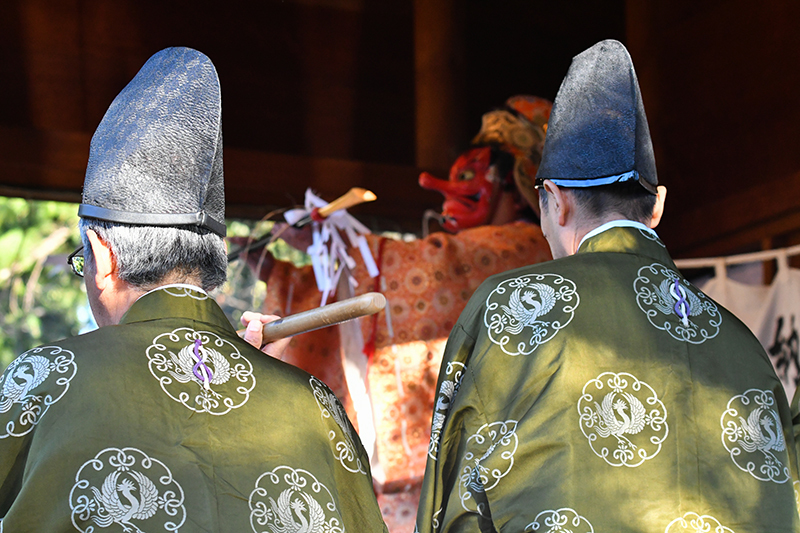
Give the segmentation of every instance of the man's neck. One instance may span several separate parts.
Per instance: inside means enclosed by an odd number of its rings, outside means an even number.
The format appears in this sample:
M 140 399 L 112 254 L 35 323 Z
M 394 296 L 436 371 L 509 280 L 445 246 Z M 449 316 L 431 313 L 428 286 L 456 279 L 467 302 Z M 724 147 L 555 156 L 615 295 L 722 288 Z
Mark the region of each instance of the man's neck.
M 571 238 L 565 243 L 569 255 L 574 255 L 585 240 L 612 227 L 624 226 L 635 227 L 651 231 L 647 225 L 640 221 L 635 221 L 628 219 L 623 215 L 617 213 L 613 213 L 601 218 L 577 223 Z
M 97 296 L 96 301 L 90 300 L 91 306 L 96 323 L 101 327 L 119 324 L 120 320 L 138 298 L 142 296 L 143 292 L 135 288 L 120 280 L 116 280 L 113 286 L 108 286 Z
M 168 287 L 177 286 L 186 287 L 205 293 L 203 289 L 196 285 L 190 282 L 167 283 L 163 282 L 157 284 L 148 290 L 135 287 L 116 278 L 113 288 L 106 290 L 99 296 L 99 300 L 102 305 L 96 309 L 92 307 L 96 322 L 100 326 L 115 325 L 119 323 L 125 314 L 135 302 L 145 295 L 156 290 Z

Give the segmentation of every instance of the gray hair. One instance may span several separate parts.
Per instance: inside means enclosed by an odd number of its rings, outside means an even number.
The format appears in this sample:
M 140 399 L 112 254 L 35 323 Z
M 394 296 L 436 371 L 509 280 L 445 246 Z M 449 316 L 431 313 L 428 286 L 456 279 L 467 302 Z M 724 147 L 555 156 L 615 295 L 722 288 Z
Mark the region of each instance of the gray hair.
M 87 260 L 91 259 L 91 248 L 85 232 L 91 228 L 110 248 L 114 255 L 120 279 L 140 290 L 151 290 L 169 278 L 169 282 L 185 282 L 192 279 L 199 279 L 202 289 L 209 291 L 223 284 L 227 276 L 227 255 L 223 238 L 208 230 L 190 226 L 172 227 L 137 226 L 81 217 L 79 228 Z

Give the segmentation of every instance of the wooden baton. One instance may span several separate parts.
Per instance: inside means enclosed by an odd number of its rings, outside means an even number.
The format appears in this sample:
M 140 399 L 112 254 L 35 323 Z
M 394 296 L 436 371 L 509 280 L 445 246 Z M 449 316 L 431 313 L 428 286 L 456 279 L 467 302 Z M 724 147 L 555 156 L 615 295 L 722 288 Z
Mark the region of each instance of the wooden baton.
M 279 339 L 338 324 L 353 319 L 374 314 L 384 309 L 387 300 L 383 294 L 375 292 L 371 292 L 356 297 L 350 298 L 314 309 L 284 317 L 264 325 L 262 332 L 263 336 L 262 346 Z M 244 336 L 244 329 L 238 335 Z

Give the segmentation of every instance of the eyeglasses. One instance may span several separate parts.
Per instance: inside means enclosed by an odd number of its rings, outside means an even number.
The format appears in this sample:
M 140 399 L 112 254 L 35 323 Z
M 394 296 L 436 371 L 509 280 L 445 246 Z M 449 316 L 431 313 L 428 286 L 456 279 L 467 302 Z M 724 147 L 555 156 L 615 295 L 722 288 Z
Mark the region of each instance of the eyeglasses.
M 80 247 L 70 254 L 67 258 L 67 263 L 71 266 L 73 273 L 80 277 L 84 277 L 84 273 L 85 259 L 83 254 L 84 246 L 80 246 Z

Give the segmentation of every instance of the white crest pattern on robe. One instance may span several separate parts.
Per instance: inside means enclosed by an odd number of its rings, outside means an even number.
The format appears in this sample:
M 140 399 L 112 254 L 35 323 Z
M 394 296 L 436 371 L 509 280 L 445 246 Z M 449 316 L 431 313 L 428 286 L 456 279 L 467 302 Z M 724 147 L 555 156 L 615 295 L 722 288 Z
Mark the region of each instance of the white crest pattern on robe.
M 96 527 L 126 532 L 179 531 L 186 518 L 183 489 L 173 477 L 167 465 L 135 448 L 107 448 L 82 465 L 78 471 L 70 496 L 71 519 L 74 527 L 83 533 L 92 533 Z
M 651 386 L 628 373 L 605 372 L 586 383 L 578 403 L 581 430 L 588 440 L 593 452 L 612 466 L 635 467 L 656 456 L 668 434 L 667 409 Z
M 23 436 L 32 430 L 52 405 L 60 400 L 66 393 L 77 370 L 74 353 L 56 346 L 41 346 L 28 351 L 16 358 L 6 369 L 0 378 L 0 423 L 2 427 L 0 438 Z M 49 391 L 45 393 L 37 393 L 40 388 Z
M 548 510 L 540 512 L 531 523 L 526 526 L 525 531 L 531 531 L 539 533 L 594 533 L 593 527 L 589 521 L 574 510 L 570 508 L 561 508 L 557 510 Z
M 432 523 L 433 529 L 434 531 L 438 531 L 440 526 L 439 518 L 442 512 L 442 508 L 440 507 L 434 514 L 432 518 Z
M 715 303 L 692 286 L 675 271 L 657 262 L 639 269 L 637 277 L 634 282 L 634 289 L 638 305 L 653 326 L 668 333 L 675 339 L 693 344 L 700 344 L 717 335 L 722 321 L 721 314 Z M 682 317 L 676 311 L 676 306 L 681 306 L 686 315 Z M 676 280 L 679 280 L 676 293 L 673 286 Z
M 771 390 L 748 389 L 744 394 L 734 396 L 729 402 L 720 419 L 722 430 L 722 443 L 731 456 L 734 463 L 742 470 L 749 473 L 758 480 L 785 484 L 790 478 L 790 472 L 785 440 L 779 415 L 776 409 L 776 400 Z
M 440 528 L 439 517 L 442 511 L 441 507 L 433 514 L 431 521 L 432 529 L 435 533 Z M 419 527 L 418 523 L 415 523 L 414 533 L 419 533 Z M 2 530 L 0 530 L 0 533 L 2 533 Z
M 456 396 L 465 369 L 465 365 L 459 362 L 448 362 L 445 368 L 445 378 L 441 384 L 434 408 L 428 454 L 431 459 L 436 460 L 437 458 L 439 441 L 446 416 Z
M 644 230 L 645 229 L 638 228 L 638 229 L 642 236 L 654 242 L 663 248 L 667 248 L 666 247 L 659 237 L 653 232 Z
M 335 430 L 330 430 L 328 436 L 331 441 L 336 441 L 335 448 L 338 454 L 337 459 L 347 471 L 366 475 L 366 469 L 362 462 L 355 443 L 357 438 L 353 436 L 350 423 L 346 413 L 333 392 L 322 381 L 312 376 L 310 382 L 311 388 L 323 418 L 333 418 L 342 433 L 338 435 Z
M 302 469 L 296 469 L 283 465 L 261 475 L 257 480 L 249 498 L 251 527 L 255 533 L 345 533 L 345 528 L 333 496 L 325 485 L 318 481 L 312 473 Z
M 681 517 L 674 520 L 665 528 L 665 533 L 734 533 L 734 531 L 720 524 L 718 520 L 711 516 L 707 515 L 699 515 L 693 512 L 688 512 Z
M 157 336 L 146 350 L 150 372 L 159 382 L 162 389 L 170 398 L 196 412 L 223 415 L 247 402 L 256 383 L 251 364 L 232 343 L 211 332 L 194 330 L 190 328 L 179 328 Z M 199 361 L 195 355 L 195 342 L 199 339 L 201 344 L 198 348 Z M 233 380 L 235 386 L 225 384 Z
M 548 341 L 571 321 L 580 300 L 574 282 L 556 274 L 532 274 L 501 281 L 487 298 L 484 319 L 490 340 L 499 346 L 506 354 L 514 356 L 530 354 L 540 345 Z
M 477 432 L 468 438 L 460 476 L 459 491 L 460 500 L 463 508 L 468 511 L 477 512 L 484 516 L 488 516 L 485 506 L 485 493 L 496 487 L 500 480 L 508 474 L 514 465 L 514 455 L 518 446 L 518 438 L 516 434 L 517 420 L 506 420 L 483 425 Z
M 201 301 L 209 299 L 208 295 L 195 289 L 189 287 L 177 286 L 168 286 L 161 289 L 171 296 L 176 297 L 188 297 L 196 300 Z

